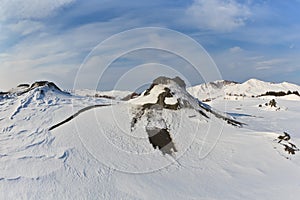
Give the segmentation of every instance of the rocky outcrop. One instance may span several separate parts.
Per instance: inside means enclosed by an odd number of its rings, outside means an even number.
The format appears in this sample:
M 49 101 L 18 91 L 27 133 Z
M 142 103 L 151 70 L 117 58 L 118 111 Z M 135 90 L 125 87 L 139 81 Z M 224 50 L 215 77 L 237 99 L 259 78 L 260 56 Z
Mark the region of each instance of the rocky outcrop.
M 176 151 L 176 144 L 174 144 L 170 135 L 171 130 L 168 129 L 169 125 L 163 117 L 162 112 L 164 109 L 168 110 L 193 109 L 197 111 L 200 115 L 209 120 L 209 113 L 213 116 L 221 119 L 234 126 L 242 127 L 244 124 L 233 119 L 231 117 L 221 113 L 214 110 L 209 106 L 201 102 L 197 99 L 190 95 L 186 90 L 186 85 L 184 81 L 178 77 L 172 78 L 162 77 L 155 79 L 148 89 L 137 99 L 141 102 L 145 101 L 137 107 L 136 112 L 131 122 L 131 131 L 134 131 L 136 125 L 144 115 L 147 119 L 148 124 L 145 124 L 145 128 L 147 132 L 149 137 L 149 141 L 154 148 L 159 148 L 163 154 L 171 154 Z M 148 102 L 150 98 L 152 102 Z M 172 101 L 168 101 L 169 98 Z

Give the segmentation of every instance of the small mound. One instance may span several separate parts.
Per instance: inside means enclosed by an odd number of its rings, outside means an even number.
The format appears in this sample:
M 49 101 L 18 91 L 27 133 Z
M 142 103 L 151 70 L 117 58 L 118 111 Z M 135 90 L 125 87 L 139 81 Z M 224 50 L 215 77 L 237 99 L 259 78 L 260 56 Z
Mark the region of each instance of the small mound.
M 20 95 L 21 95 L 28 92 L 33 90 L 37 88 L 42 88 L 46 90 L 56 91 L 60 93 L 64 93 L 69 94 L 69 93 L 62 91 L 55 83 L 47 81 L 38 81 L 32 84 L 31 85 L 31 86 L 17 94 Z
M 176 151 L 176 144 L 174 144 L 170 135 L 168 127 L 170 126 L 167 121 L 162 115 L 162 110 L 173 110 L 175 111 L 183 109 L 189 109 L 194 110 L 200 114 L 205 119 L 210 119 L 209 115 L 225 121 L 229 124 L 240 127 L 242 127 L 244 124 L 237 121 L 223 113 L 218 112 L 214 110 L 209 106 L 203 103 L 189 94 L 186 90 L 186 84 L 180 77 L 170 78 L 162 76 L 155 79 L 149 88 L 141 95 L 135 99 L 128 101 L 131 103 L 137 105 L 137 110 L 131 122 L 131 131 L 134 131 L 137 123 L 139 123 L 144 115 L 146 118 L 147 124 L 144 125 L 149 137 L 149 141 L 155 149 L 157 147 L 165 154 L 171 154 Z
M 71 95 L 68 93 L 63 91 L 52 82 L 44 81 L 39 81 L 34 83 L 30 86 L 27 84 L 21 84 L 16 88 L 9 91 L 4 97 L 5 98 L 16 98 L 17 100 L 15 106 L 16 104 L 16 106 L 13 112 L 10 117 L 10 119 L 12 119 L 16 117 L 21 111 L 21 110 L 25 109 L 29 107 L 33 107 L 35 108 L 39 105 L 43 104 L 47 106 L 54 105 L 56 105 L 58 101 L 59 102 L 61 97 L 67 97 L 67 98 Z
M 10 90 L 6 92 L 1 92 L 0 95 L 16 96 L 20 96 L 31 91 L 33 91 L 37 89 L 43 93 L 50 91 L 57 92 L 61 94 L 68 94 L 69 96 L 69 93 L 62 90 L 58 87 L 55 83 L 47 81 L 37 81 L 32 84 L 31 85 L 22 83 L 23 84 L 19 84 L 17 87 Z

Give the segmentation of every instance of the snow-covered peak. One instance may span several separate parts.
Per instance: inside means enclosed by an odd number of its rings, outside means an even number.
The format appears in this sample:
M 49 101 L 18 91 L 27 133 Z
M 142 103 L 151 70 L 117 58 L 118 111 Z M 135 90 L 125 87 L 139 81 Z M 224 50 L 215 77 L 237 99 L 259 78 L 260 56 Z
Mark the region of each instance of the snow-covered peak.
M 165 77 L 161 76 L 154 80 L 151 86 L 138 97 L 128 102 L 134 104 L 158 104 L 165 108 L 169 108 L 178 109 L 184 107 L 198 107 L 198 103 L 196 99 L 189 94 L 186 90 L 186 85 L 184 81 L 178 77 L 172 78 Z
M 258 79 L 252 78 L 248 80 L 241 84 L 252 84 L 253 85 L 258 84 L 262 84 L 269 83 Z
M 255 79 L 251 79 L 243 83 L 235 85 L 235 87 L 229 88 L 227 89 L 227 93 L 230 92 L 239 92 L 244 94 L 248 96 L 253 95 L 260 95 L 264 94 L 269 91 L 280 92 L 296 91 L 300 91 L 300 86 L 290 83 L 285 82 L 281 83 L 278 83 L 266 82 L 259 80 Z
M 268 82 L 252 78 L 248 80 L 243 83 L 239 84 L 245 87 L 258 87 L 260 89 L 275 89 L 279 88 L 284 90 L 287 89 L 295 88 L 295 86 L 297 85 L 286 82 L 280 83 Z
M 195 98 L 186 91 L 186 85 L 183 80 L 178 77 L 173 78 L 161 77 L 155 79 L 150 87 L 137 98 L 129 101 L 128 104 L 137 105 L 141 107 L 141 110 L 135 119 L 139 118 L 147 111 L 153 112 L 155 116 L 158 110 L 173 110 L 190 109 L 200 114 L 204 118 L 209 118 L 208 115 L 212 114 L 212 117 L 220 118 L 226 121 L 230 124 L 237 126 L 242 126 L 243 124 L 234 120 L 234 119 L 224 113 L 219 112 Z
M 245 97 L 245 96 L 250 97 L 263 95 L 270 91 L 275 92 L 281 92 L 288 93 L 288 90 L 292 92 L 296 91 L 300 92 L 300 86 L 290 83 L 286 82 L 280 83 L 275 83 L 267 82 L 256 79 L 250 79 L 243 83 L 239 83 L 227 81 L 221 82 L 223 81 L 217 81 L 209 83 L 202 84 L 188 88 L 188 91 L 194 96 L 202 100 L 208 99 L 212 100 L 212 99 L 228 97 L 232 96 L 236 97 L 240 96 Z M 219 84 L 221 83 L 229 83 L 227 84 Z

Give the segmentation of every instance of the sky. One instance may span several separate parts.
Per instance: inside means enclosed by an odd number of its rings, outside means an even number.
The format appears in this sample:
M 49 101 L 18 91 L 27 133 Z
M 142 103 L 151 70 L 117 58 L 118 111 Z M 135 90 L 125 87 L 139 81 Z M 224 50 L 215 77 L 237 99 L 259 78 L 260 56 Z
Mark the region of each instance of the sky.
M 42 0 L 0 0 L 0 90 L 7 90 L 21 83 L 31 83 L 37 80 L 48 80 L 53 81 L 63 88 L 70 89 L 77 87 L 103 90 L 118 89 L 134 90 L 159 75 L 179 75 L 191 85 L 195 85 L 207 81 L 218 79 L 232 80 L 242 82 L 252 78 L 274 82 L 281 82 L 285 81 L 300 84 L 300 0 L 294 0 L 188 0 L 153 0 L 149 1 L 139 0 Z M 194 69 L 193 61 L 188 59 L 199 58 L 196 64 L 205 68 L 199 73 Z M 202 48 L 194 49 L 187 45 L 190 40 L 197 42 Z M 207 73 L 216 69 L 219 74 L 213 77 L 207 77 Z M 185 49 L 187 57 L 175 53 Z M 211 64 L 206 62 L 207 57 L 211 58 Z M 155 27 L 157 31 L 153 32 L 149 27 Z M 111 59 L 109 66 L 103 65 Z M 184 42 L 183 36 L 189 40 Z M 144 48 L 133 49 L 140 46 Z M 124 51 L 122 55 L 120 50 Z

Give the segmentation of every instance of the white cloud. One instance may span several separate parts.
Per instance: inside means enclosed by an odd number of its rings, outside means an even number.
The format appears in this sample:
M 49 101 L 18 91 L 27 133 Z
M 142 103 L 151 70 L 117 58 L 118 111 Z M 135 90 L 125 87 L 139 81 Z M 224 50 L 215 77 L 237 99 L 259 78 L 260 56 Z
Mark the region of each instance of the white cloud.
M 47 26 L 43 27 L 43 32 L 40 34 L 31 35 L 20 40 L 17 44 L 5 49 L 0 55 L 1 64 L 0 85 L 2 90 L 6 90 L 22 82 L 31 82 L 43 79 L 48 80 L 52 80 L 56 82 L 60 82 L 63 87 L 68 88 L 72 88 L 76 72 L 79 66 L 88 52 L 100 42 L 113 34 L 123 30 L 125 28 L 121 26 L 125 22 L 116 20 L 110 23 L 103 22 L 87 24 L 74 28 L 69 29 L 60 33 L 53 33 Z M 30 30 L 22 30 L 22 26 L 26 24 L 30 24 L 32 21 L 23 20 L 26 21 L 13 25 L 6 25 L 6 27 L 10 27 L 16 33 L 29 33 L 36 30 L 40 27 L 40 23 L 34 23 L 37 27 Z M 128 23 L 132 23 L 131 21 L 127 21 Z
M 23 36 L 35 32 L 44 28 L 44 25 L 42 23 L 34 21 L 26 20 L 21 20 L 16 23 L 7 25 L 7 28 L 11 31 L 15 33 L 17 33 Z
M 195 0 L 193 4 L 187 9 L 187 13 L 190 18 L 195 26 L 206 29 L 218 31 L 230 31 L 241 26 L 245 25 L 246 20 L 248 19 L 251 14 L 249 8 L 245 5 L 239 3 L 234 0 L 208 0 L 210 1 L 202 0 Z
M 256 62 L 255 66 L 256 70 L 265 70 L 269 69 L 283 65 L 287 63 L 287 60 L 285 59 L 281 59 L 278 58 L 274 59 L 264 60 Z
M 51 14 L 60 8 L 61 8 L 75 1 L 76 0 L 32 0 L 28 1 L 20 0 L 0 0 L 0 20 L 2 21 L 12 19 L 39 19 L 50 16 Z
M 189 62 L 188 67 L 184 66 L 175 66 L 171 61 L 164 63 L 164 64 L 172 67 L 179 72 L 186 75 L 190 81 L 200 80 L 202 78 L 209 81 L 220 79 L 219 73 L 218 72 L 211 60 L 199 45 L 192 40 L 187 40 L 187 38 L 177 33 L 171 31 L 169 32 L 163 29 L 157 29 L 154 28 L 150 29 L 137 29 L 115 36 L 110 40 L 103 43 L 101 48 L 97 48 L 92 54 L 81 70 L 77 79 L 76 87 L 81 88 L 88 86 L 88 87 L 92 88 L 99 79 L 99 76 L 109 62 L 129 51 L 138 51 L 141 49 L 149 48 L 154 49 L 161 49 L 165 51 L 181 57 Z M 142 58 L 142 61 L 147 62 L 147 56 L 140 54 L 135 54 L 134 60 Z M 162 64 L 164 58 L 157 57 L 156 60 L 150 60 L 153 62 Z M 143 76 L 148 76 L 147 71 Z M 157 71 L 158 75 L 161 71 Z
M 244 50 L 237 53 L 233 53 L 227 49 L 223 51 L 215 53 L 212 57 L 213 57 L 220 70 L 222 75 L 225 79 L 237 81 L 241 82 L 253 77 L 264 80 L 273 81 L 293 81 L 293 77 L 297 80 L 293 82 L 299 83 L 297 73 L 299 70 L 299 58 L 298 54 L 283 53 L 279 54 L 263 54 L 259 51 L 255 50 Z
M 242 48 L 238 46 L 235 46 L 231 48 L 228 50 L 232 53 L 236 53 L 241 52 L 244 50 Z
M 289 47 L 290 49 L 294 49 L 295 48 L 295 44 L 290 44 Z

